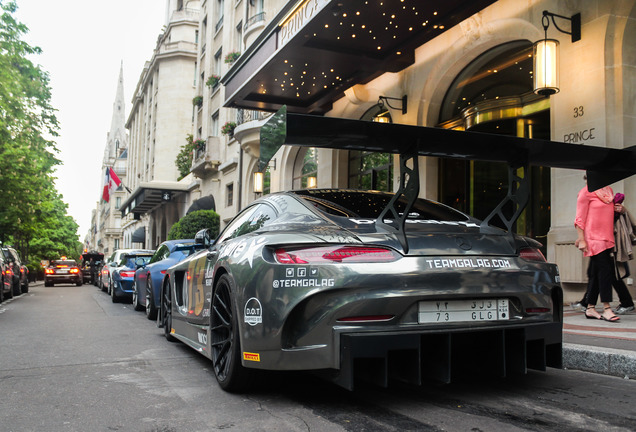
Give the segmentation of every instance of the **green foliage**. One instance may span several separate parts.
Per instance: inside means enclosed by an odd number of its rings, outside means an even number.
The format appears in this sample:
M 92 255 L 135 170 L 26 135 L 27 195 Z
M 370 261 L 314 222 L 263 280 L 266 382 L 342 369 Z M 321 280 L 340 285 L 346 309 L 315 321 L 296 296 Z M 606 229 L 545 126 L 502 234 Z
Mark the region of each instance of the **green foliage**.
M 186 144 L 182 145 L 180 151 L 177 155 L 175 162 L 176 165 L 180 174 L 178 180 L 180 180 L 189 174 L 191 169 L 194 149 L 196 145 L 193 139 L 193 134 L 188 134 L 186 138 Z
M 210 237 L 215 238 L 218 236 L 220 223 L 220 217 L 214 210 L 198 210 L 198 211 L 194 211 L 180 219 L 179 221 L 172 226 L 168 234 L 168 240 L 183 239 L 189 239 L 193 238 L 197 232 L 205 228 L 210 228 Z
M 192 101 L 193 105 L 200 107 L 202 106 L 203 102 L 203 97 L 201 96 L 195 96 Z
M 227 64 L 231 64 L 235 61 L 240 57 L 240 52 L 239 52 L 234 51 L 229 53 L 225 56 L 224 61 Z
M 66 215 L 67 207 L 54 189 L 54 169 L 61 162 L 56 156 L 58 150 L 53 139 L 58 136 L 59 127 L 54 108 L 50 105 L 51 94 L 49 74 L 33 63 L 27 58 L 42 53 L 40 48 L 31 46 L 22 40 L 22 36 L 28 32 L 28 28 L 13 17 L 18 7 L 14 1 L 4 2 L 0 0 L 0 161 L 0 190 L 4 196 L 0 208 L 0 241 L 13 245 L 20 253 L 25 261 L 37 267 L 40 259 L 49 259 L 51 254 L 74 256 L 81 245 L 78 240 L 77 225 L 73 219 Z
M 207 79 L 206 84 L 208 86 L 212 88 L 216 87 L 218 84 L 220 80 L 220 76 L 219 75 L 215 75 L 213 74 Z

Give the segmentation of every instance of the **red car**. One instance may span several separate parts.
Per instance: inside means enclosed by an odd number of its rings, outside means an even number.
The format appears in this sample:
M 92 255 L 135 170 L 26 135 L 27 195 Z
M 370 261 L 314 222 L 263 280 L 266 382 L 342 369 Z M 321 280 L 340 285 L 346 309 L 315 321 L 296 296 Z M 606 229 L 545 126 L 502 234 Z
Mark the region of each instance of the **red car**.
M 45 286 L 50 287 L 57 283 L 73 283 L 80 287 L 83 283 L 83 276 L 80 268 L 75 260 L 63 259 L 58 260 L 52 260 L 47 268 L 45 268 L 44 281 Z

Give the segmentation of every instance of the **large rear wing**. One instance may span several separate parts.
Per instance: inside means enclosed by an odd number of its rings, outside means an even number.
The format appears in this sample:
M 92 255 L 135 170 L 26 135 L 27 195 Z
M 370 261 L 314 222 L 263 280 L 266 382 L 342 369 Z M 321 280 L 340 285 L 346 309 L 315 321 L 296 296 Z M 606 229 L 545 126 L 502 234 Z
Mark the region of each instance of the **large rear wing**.
M 586 170 L 589 190 L 594 190 L 636 174 L 636 146 L 625 149 L 617 149 L 491 134 L 398 124 L 289 113 L 284 106 L 263 125 L 261 130 L 259 170 L 263 171 L 282 144 L 324 148 L 392 153 L 400 154 L 400 186 L 393 199 L 379 217 L 377 223 L 395 232 L 407 252 L 408 250 L 404 228 L 409 209 L 419 194 L 419 173 L 417 156 L 427 156 L 508 163 L 509 169 L 509 182 L 508 195 L 483 222 L 486 226 L 495 216 L 499 216 L 510 234 L 515 222 L 528 202 L 529 190 L 527 177 L 519 172 L 527 173 L 528 166 L 539 166 Z M 409 204 L 404 212 L 398 212 L 394 203 L 403 196 Z M 503 214 L 504 208 L 511 209 L 513 214 L 509 217 Z M 389 225 L 385 224 L 385 217 L 393 221 Z

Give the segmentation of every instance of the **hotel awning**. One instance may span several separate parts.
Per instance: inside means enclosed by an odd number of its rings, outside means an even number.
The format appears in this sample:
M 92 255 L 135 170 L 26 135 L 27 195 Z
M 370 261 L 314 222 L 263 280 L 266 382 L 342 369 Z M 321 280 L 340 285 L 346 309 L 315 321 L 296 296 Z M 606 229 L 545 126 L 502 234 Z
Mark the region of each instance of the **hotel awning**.
M 306 0 L 298 2 L 290 1 L 263 31 L 259 37 L 237 61 L 223 78 L 226 98 L 223 106 L 230 107 L 275 111 L 285 104 L 290 112 L 321 114 L 329 110 L 332 102 L 342 96 L 345 90 L 357 84 L 364 84 L 386 72 L 397 72 L 414 63 L 414 50 L 494 2 L 496 0 L 447 0 L 442 2 L 407 0 Z
M 163 203 L 171 201 L 176 193 L 187 191 L 190 186 L 176 182 L 143 182 L 136 188 L 120 208 L 123 217 L 130 213 L 134 213 L 139 215 L 144 214 L 149 212 Z

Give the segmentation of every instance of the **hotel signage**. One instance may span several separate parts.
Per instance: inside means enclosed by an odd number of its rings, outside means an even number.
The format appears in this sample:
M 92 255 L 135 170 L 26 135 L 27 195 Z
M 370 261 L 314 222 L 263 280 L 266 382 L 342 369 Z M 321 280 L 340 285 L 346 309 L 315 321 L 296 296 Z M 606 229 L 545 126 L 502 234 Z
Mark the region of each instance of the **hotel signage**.
M 278 41 L 277 48 L 279 49 L 286 44 L 309 22 L 331 1 L 328 0 L 306 0 L 299 3 L 297 7 L 281 21 L 280 28 L 278 32 Z

